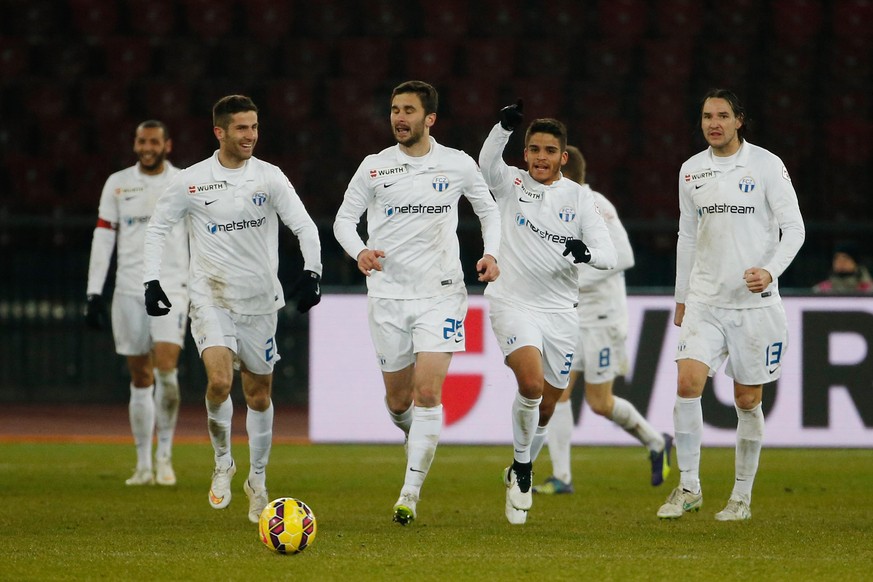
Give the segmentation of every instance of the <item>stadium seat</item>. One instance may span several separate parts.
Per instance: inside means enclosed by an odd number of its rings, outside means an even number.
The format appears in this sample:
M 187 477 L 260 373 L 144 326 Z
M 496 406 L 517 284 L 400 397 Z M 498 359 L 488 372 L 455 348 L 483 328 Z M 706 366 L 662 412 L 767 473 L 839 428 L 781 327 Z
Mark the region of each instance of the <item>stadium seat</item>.
M 594 41 L 585 43 L 585 53 L 583 57 L 585 62 L 585 72 L 582 78 L 587 82 L 595 85 L 605 90 L 615 90 L 623 86 L 629 77 L 633 67 L 633 58 L 634 46 L 623 41 L 609 41 Z
M 184 6 L 185 22 L 189 32 L 203 39 L 217 39 L 229 34 L 236 25 L 236 19 L 234 13 L 234 0 L 181 0 Z
M 222 58 L 222 74 L 237 83 L 260 83 L 274 75 L 274 47 L 269 43 L 253 40 L 242 44 L 244 45 L 230 52 Z
M 317 116 L 314 99 L 314 82 L 307 79 L 274 79 L 265 84 L 265 100 L 264 115 L 280 120 L 284 123 L 294 124 Z
M 77 82 L 92 71 L 94 64 L 94 56 L 91 46 L 82 39 L 48 38 L 34 42 L 34 47 L 39 58 L 37 66 L 40 74 L 50 79 L 61 81 Z
M 705 4 L 695 0 L 660 0 L 650 4 L 655 10 L 655 26 L 659 38 L 670 39 L 689 39 L 698 34 L 704 19 L 704 12 Z
M 836 37 L 842 39 L 856 39 L 864 44 L 869 48 L 873 43 L 873 3 L 868 0 L 843 0 L 838 2 L 828 3 L 833 12 L 831 20 L 833 24 L 833 32 Z
M 600 116 L 593 112 L 593 117 L 571 119 L 567 124 L 570 141 L 580 148 L 587 157 L 597 158 L 603 167 L 616 167 L 623 164 L 631 149 L 632 137 L 630 124 L 625 118 L 612 118 Z
M 520 76 L 529 77 L 541 76 L 545 74 L 555 77 L 566 77 L 571 71 L 575 71 L 581 53 L 573 41 L 565 38 L 524 38 L 519 40 L 516 56 L 516 74 Z
M 814 42 L 820 33 L 823 21 L 823 12 L 821 0 L 774 0 L 771 4 L 773 28 L 780 45 L 807 45 Z
M 295 19 L 295 12 L 290 2 L 278 2 L 274 0 L 247 0 L 240 3 L 244 12 L 247 31 L 251 37 L 256 38 L 262 42 L 272 43 L 278 41 L 284 41 L 290 37 Z
M 106 163 L 106 156 L 75 151 L 62 158 L 59 170 L 61 179 L 64 186 L 64 196 L 56 204 L 63 207 L 67 212 L 96 216 L 103 187 L 110 174 L 123 168 L 113 167 Z M 129 166 L 136 160 L 131 156 Z
M 103 0 L 68 0 L 73 23 L 80 34 L 91 37 L 105 37 L 115 33 L 118 25 L 118 16 L 117 3 Z
M 873 131 L 873 121 L 859 119 L 855 117 L 834 119 L 825 123 L 825 141 L 827 156 L 833 164 L 843 166 L 861 166 L 873 162 L 873 145 L 869 138 Z
M 399 9 L 396 0 L 364 0 L 360 2 L 361 8 L 361 16 L 359 24 L 363 29 L 357 31 L 358 35 L 362 32 L 368 36 L 382 36 L 396 38 L 409 34 L 411 25 L 410 20 L 415 15 L 414 11 L 403 8 Z
M 94 126 L 96 145 L 96 151 L 105 158 L 105 163 L 111 168 L 119 169 L 133 164 L 135 160 L 133 149 L 136 126 L 146 119 L 142 118 L 124 117 L 112 121 L 112 123 L 99 123 Z
M 463 59 L 466 64 L 465 70 L 468 77 L 495 79 L 510 78 L 516 74 L 514 68 L 517 60 L 516 45 L 513 39 L 498 37 L 497 38 L 469 39 L 462 44 L 463 52 Z
M 29 70 L 30 68 L 30 44 L 20 37 L 16 37 L 4 35 L 0 37 L 0 78 L 7 79 L 11 79 Z
M 682 130 L 689 130 L 692 123 L 696 132 L 697 105 L 696 101 L 700 97 L 694 94 L 694 101 L 689 100 L 691 80 L 687 79 L 678 80 L 674 79 L 666 79 L 655 76 L 648 76 L 639 83 L 636 93 L 636 101 L 633 105 L 639 113 L 644 127 L 659 126 L 669 131 Z
M 695 54 L 693 42 L 683 37 L 678 39 L 662 40 L 645 40 L 641 41 L 644 74 L 648 77 L 675 84 L 686 84 L 692 74 L 693 60 Z
M 125 80 L 115 78 L 111 79 L 99 77 L 91 77 L 83 80 L 80 95 L 81 109 L 86 117 L 101 122 L 115 121 L 126 116 L 129 111 L 131 98 L 128 84 Z
M 12 0 L 4 3 L 3 12 L 3 18 L 8 21 L 5 24 L 4 33 L 13 31 L 23 37 L 49 37 L 61 34 L 69 28 L 68 22 L 69 14 L 65 4 L 60 5 L 56 0 Z
M 471 30 L 476 31 L 477 35 L 490 36 L 503 36 L 515 38 L 523 37 L 526 25 L 525 3 L 515 2 L 507 2 L 503 0 L 481 0 L 476 3 L 476 8 L 470 11 Z M 539 10 L 541 6 L 537 6 L 534 11 Z
M 142 109 L 148 117 L 160 117 L 166 120 L 173 120 L 185 117 L 189 114 L 191 107 L 191 101 L 192 89 L 190 83 L 150 79 L 144 81 L 140 84 L 142 89 L 140 94 L 144 97 Z
M 702 65 L 702 75 L 707 79 L 711 79 L 720 86 L 738 89 L 745 86 L 748 80 L 753 61 L 751 57 L 751 48 L 747 39 L 738 38 L 725 40 L 711 46 L 704 44 L 700 57 Z
M 625 41 L 634 41 L 643 37 L 648 27 L 647 14 L 647 3 L 643 0 L 599 0 L 597 10 L 600 35 L 605 38 L 618 39 Z
M 530 120 L 542 117 L 549 117 L 561 119 L 566 117 L 566 98 L 567 94 L 563 77 L 542 76 L 538 77 L 515 77 L 507 85 L 508 95 L 514 96 L 509 99 L 524 98 L 524 108 L 525 116 Z
M 305 16 L 298 21 L 305 35 L 315 38 L 334 38 L 354 34 L 357 30 L 361 23 L 360 19 L 354 9 L 355 4 L 339 0 L 320 0 L 305 4 Z
M 576 39 L 590 36 L 592 25 L 586 13 L 586 7 L 587 3 L 576 0 L 553 0 L 546 3 L 536 5 L 534 9 L 525 14 L 526 36 L 542 40 L 553 39 Z
M 446 83 L 446 91 L 441 91 L 441 108 L 455 120 L 479 120 L 483 119 L 496 120 L 498 111 L 506 103 L 501 103 L 498 99 L 498 87 L 493 81 L 476 76 L 477 77 L 455 77 Z
M 176 0 L 126 0 L 127 8 L 128 23 L 133 31 L 152 37 L 163 37 L 175 32 L 177 25 Z
M 863 41 L 853 38 L 838 38 L 830 49 L 826 70 L 831 82 L 838 81 L 846 87 L 857 88 L 863 90 L 873 90 L 873 79 L 870 74 L 873 63 L 870 47 Z
M 735 38 L 740 37 L 745 39 L 754 38 L 760 31 L 765 21 L 765 11 L 766 3 L 755 0 L 734 0 L 728 3 L 716 2 L 706 6 L 711 12 L 710 17 L 713 22 L 718 22 L 720 27 L 730 31 L 730 35 Z M 722 43 L 713 43 L 713 51 Z
M 637 159 L 629 161 L 626 171 L 628 172 L 627 191 L 631 203 L 625 214 L 630 217 L 645 219 L 665 219 L 676 220 L 679 215 L 678 188 L 678 176 L 679 166 L 671 166 L 645 159 Z
M 359 76 L 350 78 L 336 78 L 327 80 L 325 84 L 324 96 L 329 116 L 333 119 L 342 127 L 347 128 L 366 120 L 383 119 L 388 115 L 389 105 L 389 95 L 382 91 L 372 78 Z
M 153 62 L 151 41 L 147 37 L 127 35 L 109 37 L 103 41 L 102 49 L 106 72 L 110 77 L 115 78 L 133 79 L 149 75 Z
M 333 43 L 326 40 L 302 38 L 290 38 L 279 47 L 279 63 L 277 75 L 288 77 L 300 77 L 316 79 L 324 78 L 334 73 L 332 66 L 332 47 Z
M 396 72 L 392 70 L 393 39 L 385 37 L 354 37 L 337 40 L 337 51 L 339 63 L 339 76 L 354 77 L 360 76 L 375 79 L 383 79 Z
M 38 120 L 39 126 L 38 137 L 42 154 L 58 159 L 87 149 L 87 141 L 93 137 L 92 133 L 85 124 L 80 118 L 71 116 L 56 118 L 42 118 Z
M 165 121 L 172 141 L 172 152 L 169 157 L 174 164 L 180 167 L 187 167 L 208 157 L 218 148 L 218 143 L 213 134 L 211 120 L 207 115 L 197 116 L 192 115 Z
M 450 38 L 410 38 L 403 41 L 401 53 L 405 62 L 404 67 L 404 72 L 407 78 L 418 78 L 437 85 L 444 79 L 454 74 L 456 54 L 456 42 Z
M 56 118 L 67 114 L 70 109 L 68 101 L 69 87 L 63 83 L 46 79 L 24 81 L 19 87 L 25 109 L 33 114 L 38 118 Z
M 156 40 L 155 56 L 159 58 L 160 74 L 186 82 L 206 77 L 209 69 L 211 49 L 200 39 L 190 35 L 178 37 L 164 37 Z
M 425 36 L 438 38 L 453 37 L 463 37 L 468 36 L 470 23 L 469 6 L 467 0 L 445 0 L 441 2 L 422 2 L 421 7 L 423 18 Z
M 6 158 L 6 168 L 13 196 L 4 196 L 12 209 L 20 212 L 44 214 L 60 200 L 61 196 L 56 165 L 54 160 L 43 156 L 31 156 L 19 154 L 9 154 Z
M 775 46 L 766 52 L 767 72 L 768 80 L 775 86 L 787 86 L 808 89 L 808 85 L 815 74 L 815 67 L 818 56 L 817 47 L 813 44 L 791 46 L 787 45 Z

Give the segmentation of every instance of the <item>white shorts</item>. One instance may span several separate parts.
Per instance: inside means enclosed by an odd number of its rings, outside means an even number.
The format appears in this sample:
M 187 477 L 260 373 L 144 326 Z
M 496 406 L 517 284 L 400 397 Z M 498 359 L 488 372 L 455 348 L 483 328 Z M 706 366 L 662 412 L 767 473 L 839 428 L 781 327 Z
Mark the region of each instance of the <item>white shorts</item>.
M 450 295 L 421 299 L 406 300 L 377 298 L 368 298 L 368 316 L 370 331 L 380 369 L 384 372 L 394 372 L 405 368 L 414 363 L 416 354 L 422 352 L 439 352 L 448 353 L 465 351 L 463 324 L 467 311 L 467 293 L 455 293 Z
M 726 309 L 693 302 L 686 304 L 675 360 L 693 359 L 709 365 L 711 377 L 727 358 L 725 374 L 741 384 L 750 385 L 766 384 L 781 377 L 781 361 L 788 347 L 787 320 L 782 303 L 755 309 Z
M 124 356 L 135 356 L 148 354 L 156 342 L 164 342 L 183 346 L 188 316 L 188 299 L 186 293 L 167 294 L 172 306 L 169 313 L 163 316 L 149 316 L 146 311 L 144 297 L 115 293 L 112 299 L 111 312 L 112 328 L 117 354 Z
M 618 376 L 624 376 L 627 371 L 627 364 L 626 343 L 627 331 L 626 324 L 614 325 L 588 326 L 579 329 L 578 339 L 575 349 L 575 355 L 570 371 L 584 372 L 585 383 L 600 384 L 614 380 Z
M 529 346 L 537 347 L 543 357 L 544 380 L 556 388 L 566 388 L 569 382 L 569 374 L 572 364 L 579 325 L 576 310 L 556 313 L 527 310 L 520 306 L 489 297 L 490 311 L 489 315 L 493 331 L 505 357 L 520 347 Z
M 274 364 L 281 359 L 275 337 L 278 318 L 277 312 L 260 315 L 240 315 L 216 306 L 204 307 L 191 309 L 191 333 L 200 354 L 208 347 L 219 346 L 227 347 L 235 353 L 234 368 L 238 369 L 241 361 L 247 370 L 255 374 L 265 375 L 273 373 Z

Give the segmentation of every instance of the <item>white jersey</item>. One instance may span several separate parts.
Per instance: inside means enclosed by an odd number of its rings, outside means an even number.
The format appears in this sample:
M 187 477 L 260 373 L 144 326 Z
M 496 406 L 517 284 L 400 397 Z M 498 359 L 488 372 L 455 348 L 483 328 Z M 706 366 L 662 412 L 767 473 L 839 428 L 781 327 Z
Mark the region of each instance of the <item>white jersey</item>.
M 158 199 L 170 182 L 180 170 L 165 160 L 163 172 L 154 176 L 141 173 L 139 164 L 111 174 L 103 187 L 98 210 L 98 223 L 92 243 L 87 286 L 87 294 L 102 294 L 113 251 L 117 245 L 115 293 L 142 297 L 143 247 L 147 224 L 151 217 Z M 164 273 L 164 289 L 168 294 L 184 292 L 188 276 L 189 257 L 186 225 L 180 222 L 168 235 L 169 242 L 163 255 Z
M 500 277 L 486 286 L 485 294 L 541 311 L 573 311 L 578 301 L 578 272 L 571 255 L 563 256 L 567 240 L 582 239 L 591 253 L 590 267 L 610 270 L 616 265 L 616 252 L 605 223 L 597 208 L 592 189 L 562 177 L 548 186 L 535 181 L 527 171 L 508 166 L 502 159 L 502 154 L 511 133 L 497 123 L 482 146 L 479 161 L 486 182 L 494 194 L 500 209 L 502 226 Z
M 635 262 L 633 252 L 628 235 L 620 220 L 615 206 L 599 192 L 592 191 L 616 250 L 617 262 L 614 270 L 598 270 L 584 263 L 578 264 L 579 305 L 578 312 L 581 327 L 623 325 L 627 319 L 627 306 L 625 276 L 624 271 L 634 266 Z
M 253 157 L 240 169 L 229 169 L 220 165 L 217 150 L 213 156 L 179 173 L 159 200 L 145 236 L 145 269 L 142 281 L 162 280 L 161 253 L 167 234 L 173 225 L 188 217 L 191 254 L 189 289 L 192 307 L 217 306 L 241 315 L 259 315 L 273 313 L 284 306 L 284 294 L 278 278 L 278 217 L 284 222 L 299 239 L 305 269 L 321 274 L 320 242 L 317 229 L 292 185 L 278 167 Z
M 682 165 L 679 175 L 680 216 L 677 249 L 676 302 L 696 301 L 724 308 L 747 308 L 760 307 L 779 302 L 778 279 L 798 252 L 805 238 L 805 230 L 795 191 L 782 160 L 767 150 L 744 141 L 736 154 L 730 158 L 714 157 L 710 148 L 693 156 Z M 771 274 L 773 281 L 763 293 L 751 293 L 746 286 L 743 276 L 745 270 L 754 267 L 763 268 Z
M 463 195 L 468 199 L 481 224 L 485 253 L 497 258 L 500 241 L 500 222 L 498 209 L 474 160 L 464 152 L 440 145 L 431 136 L 429 153 L 420 157 L 407 156 L 396 145 L 364 159 L 349 184 L 334 222 L 334 235 L 343 248 L 354 260 L 364 249 L 383 250 L 386 256 L 381 259 L 382 271 L 372 271 L 367 280 L 368 296 L 391 299 L 420 299 L 451 294 L 465 289 L 457 235 L 459 199 Z M 368 240 L 365 244 L 357 232 L 357 224 L 365 211 L 367 215 Z

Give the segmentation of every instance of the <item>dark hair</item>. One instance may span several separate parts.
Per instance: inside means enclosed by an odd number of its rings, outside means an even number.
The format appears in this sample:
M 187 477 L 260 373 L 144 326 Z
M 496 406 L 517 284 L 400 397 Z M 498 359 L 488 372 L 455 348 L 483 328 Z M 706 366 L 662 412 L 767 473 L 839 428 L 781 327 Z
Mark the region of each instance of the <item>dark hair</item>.
M 213 107 L 213 126 L 227 129 L 234 114 L 248 111 L 258 112 L 258 108 L 249 97 L 242 95 L 228 95 L 218 100 Z
M 568 159 L 566 164 L 561 169 L 563 176 L 580 184 L 585 184 L 586 165 L 586 161 L 581 151 L 576 147 L 572 145 L 567 145 L 566 150 L 568 154 Z
M 140 123 L 137 127 L 137 132 L 139 129 L 154 128 L 158 128 L 162 130 L 163 134 L 164 140 L 170 140 L 170 135 L 167 126 L 162 122 L 158 120 L 147 120 Z
M 713 88 L 706 93 L 701 101 L 700 108 L 701 112 L 706 101 L 712 98 L 716 98 L 725 100 L 731 108 L 736 118 L 743 122 L 737 133 L 740 141 L 744 141 L 747 130 L 748 121 L 746 118 L 746 110 L 735 93 L 727 89 Z
M 526 148 L 530 140 L 530 136 L 535 133 L 547 133 L 556 137 L 559 141 L 560 147 L 562 152 L 566 150 L 567 146 L 567 130 L 565 125 L 557 119 L 549 118 L 541 118 L 533 121 L 528 128 L 525 134 L 524 143 Z
M 438 104 L 438 92 L 433 86 L 425 82 L 416 80 L 411 80 L 402 83 L 393 89 L 391 96 L 392 103 L 395 96 L 401 94 L 410 93 L 414 93 L 419 96 L 426 115 L 437 112 Z

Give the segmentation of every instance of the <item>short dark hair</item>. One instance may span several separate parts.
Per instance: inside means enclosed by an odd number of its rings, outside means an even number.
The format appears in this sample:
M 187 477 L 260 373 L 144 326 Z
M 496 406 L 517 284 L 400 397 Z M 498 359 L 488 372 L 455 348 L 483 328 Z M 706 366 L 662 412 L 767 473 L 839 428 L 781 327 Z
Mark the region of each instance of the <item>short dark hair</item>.
M 524 143 L 527 148 L 532 134 L 537 133 L 547 133 L 556 137 L 559 141 L 562 152 L 567 150 L 567 130 L 565 125 L 557 119 L 549 118 L 541 118 L 533 121 L 528 128 L 525 134 Z
M 437 112 L 438 106 L 438 92 L 433 86 L 423 81 L 415 80 L 411 80 L 402 83 L 393 89 L 391 96 L 391 102 L 393 102 L 395 96 L 399 94 L 414 93 L 418 95 L 420 99 L 426 115 Z
M 580 184 L 585 184 L 586 166 L 586 161 L 581 151 L 575 146 L 571 145 L 567 145 L 566 150 L 568 154 L 568 159 L 566 164 L 561 169 L 563 176 Z
M 258 112 L 258 109 L 252 99 L 243 95 L 228 95 L 218 100 L 213 107 L 213 126 L 227 129 L 234 114 L 249 111 Z
M 712 98 L 716 98 L 725 100 L 731 108 L 736 118 L 742 121 L 742 125 L 737 131 L 740 141 L 744 141 L 747 130 L 748 121 L 746 118 L 746 110 L 735 93 L 727 89 L 717 88 L 711 88 L 704 96 L 700 104 L 700 110 L 702 114 L 704 104 L 707 100 Z
M 142 122 L 137 126 L 136 130 L 150 128 L 158 128 L 162 130 L 164 139 L 165 141 L 170 139 L 170 135 L 167 127 L 162 121 L 151 119 L 153 120 L 147 120 Z

